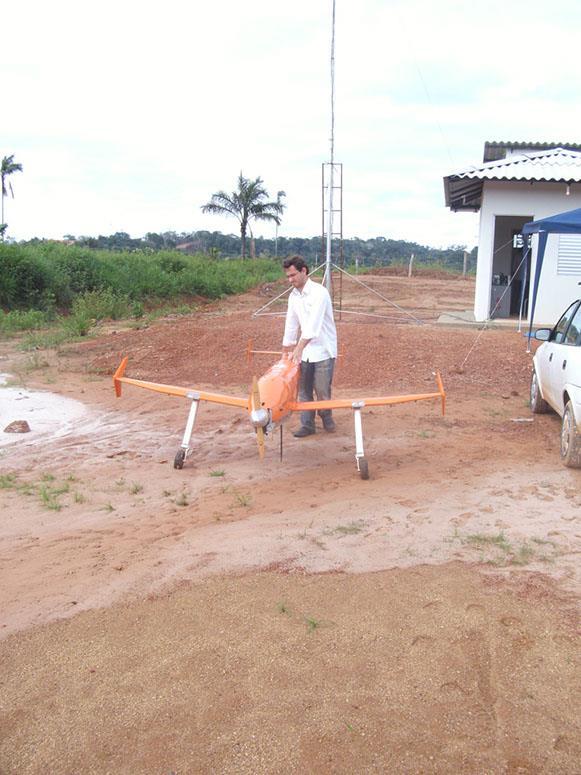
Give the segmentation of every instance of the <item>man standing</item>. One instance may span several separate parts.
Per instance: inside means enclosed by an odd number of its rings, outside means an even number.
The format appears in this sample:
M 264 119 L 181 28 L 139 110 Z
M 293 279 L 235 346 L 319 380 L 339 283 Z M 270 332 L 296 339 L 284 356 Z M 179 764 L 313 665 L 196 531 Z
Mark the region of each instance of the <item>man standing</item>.
M 331 387 L 335 361 L 337 354 L 337 337 L 330 295 L 324 286 L 314 282 L 308 278 L 308 266 L 300 256 L 293 256 L 286 259 L 283 263 L 286 276 L 293 289 L 289 296 L 283 343 L 283 352 L 290 353 L 293 360 L 300 365 L 299 394 L 299 401 L 313 401 L 315 393 L 318 400 L 327 400 L 331 398 Z M 303 411 L 301 415 L 301 426 L 293 435 L 299 438 L 315 434 L 315 411 Z M 331 410 L 318 410 L 326 432 L 335 432 L 335 425 Z

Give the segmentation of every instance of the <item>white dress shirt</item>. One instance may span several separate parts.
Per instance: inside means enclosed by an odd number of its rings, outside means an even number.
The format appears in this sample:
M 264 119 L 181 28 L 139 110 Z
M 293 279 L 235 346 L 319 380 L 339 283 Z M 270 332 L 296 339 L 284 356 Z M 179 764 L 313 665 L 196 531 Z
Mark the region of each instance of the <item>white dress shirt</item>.
M 316 362 L 337 357 L 337 337 L 331 299 L 327 290 L 323 285 L 308 279 L 301 292 L 295 287 L 289 296 L 283 343 L 284 347 L 295 345 L 299 339 L 299 328 L 301 338 L 310 340 L 304 349 L 302 356 L 302 361 Z

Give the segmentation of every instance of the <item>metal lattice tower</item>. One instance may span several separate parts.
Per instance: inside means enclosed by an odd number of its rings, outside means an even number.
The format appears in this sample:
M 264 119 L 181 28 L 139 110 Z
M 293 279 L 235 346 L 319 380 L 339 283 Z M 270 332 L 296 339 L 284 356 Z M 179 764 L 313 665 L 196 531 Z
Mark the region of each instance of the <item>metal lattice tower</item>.
M 331 272 L 334 265 L 344 267 L 343 244 L 343 164 L 336 162 L 327 162 L 322 164 L 322 253 L 325 257 L 325 284 L 332 296 Z

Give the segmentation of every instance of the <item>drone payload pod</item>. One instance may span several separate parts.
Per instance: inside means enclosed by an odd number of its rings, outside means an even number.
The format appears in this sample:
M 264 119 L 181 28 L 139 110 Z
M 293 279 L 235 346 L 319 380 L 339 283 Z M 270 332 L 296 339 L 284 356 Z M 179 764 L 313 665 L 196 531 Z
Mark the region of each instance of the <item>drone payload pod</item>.
M 128 359 L 124 358 L 113 377 L 116 396 L 121 396 L 122 384 L 133 385 L 153 391 L 191 399 L 191 405 L 181 445 L 174 458 L 174 467 L 180 470 L 191 451 L 190 442 L 200 401 L 205 401 L 245 409 L 248 413 L 251 424 L 255 430 L 260 459 L 264 458 L 265 436 L 277 427 L 281 427 L 281 455 L 282 451 L 282 423 L 293 412 L 344 409 L 353 409 L 357 468 L 363 480 L 369 478 L 368 462 L 364 454 L 361 411 L 364 407 L 391 405 L 440 398 L 443 415 L 445 411 L 445 392 L 439 371 L 435 373 L 438 392 L 431 393 L 351 399 L 335 399 L 307 402 L 297 401 L 299 366 L 288 357 L 283 356 L 259 379 L 254 377 L 248 398 L 243 398 L 218 394 L 191 388 L 180 387 L 134 379 L 124 376 Z M 248 346 L 247 355 L 267 352 L 253 350 Z

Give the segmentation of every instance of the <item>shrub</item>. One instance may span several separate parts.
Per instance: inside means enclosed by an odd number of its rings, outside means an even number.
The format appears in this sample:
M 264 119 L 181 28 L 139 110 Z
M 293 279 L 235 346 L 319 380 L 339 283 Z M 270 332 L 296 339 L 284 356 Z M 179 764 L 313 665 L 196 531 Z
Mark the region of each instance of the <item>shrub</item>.
M 143 302 L 175 299 L 185 295 L 218 298 L 224 295 L 243 292 L 259 283 L 281 278 L 280 264 L 269 259 L 246 260 L 210 258 L 204 255 L 185 255 L 169 250 L 154 252 L 129 252 L 97 250 L 51 242 L 37 242 L 33 244 L 0 245 L 0 305 L 9 309 L 30 308 L 48 311 L 52 309 L 71 310 L 81 329 L 85 330 L 89 320 L 128 315 L 133 308 L 136 315 L 143 314 Z M 137 303 L 136 309 L 131 307 L 130 302 Z
M 132 305 L 128 296 L 115 294 L 111 289 L 87 292 L 76 297 L 72 304 L 71 314 L 63 319 L 63 327 L 74 336 L 86 336 L 92 327 L 104 319 L 118 320 L 118 319 L 131 316 Z
M 50 269 L 40 255 L 35 255 L 33 250 L 23 250 L 13 245 L 0 245 L 0 305 L 13 309 L 18 308 L 32 308 L 41 309 L 46 308 L 52 282 Z
M 0 331 L 4 333 L 8 334 L 18 331 L 29 331 L 41 329 L 47 325 L 50 318 L 49 314 L 40 310 L 14 310 L 10 312 L 5 312 L 0 309 Z
M 60 308 L 69 308 L 75 296 L 88 291 L 94 291 L 100 289 L 104 284 L 101 274 L 99 262 L 89 249 L 71 251 L 66 245 L 61 251 L 53 253 L 53 279 L 55 299 L 57 304 Z

